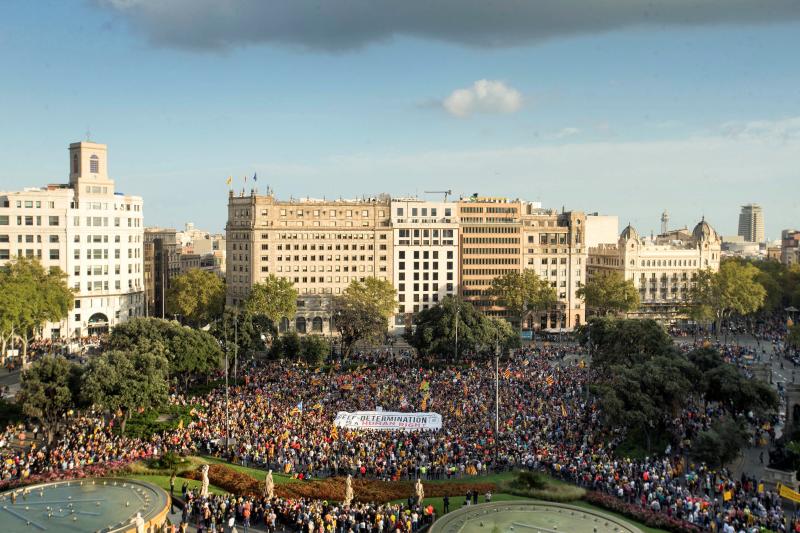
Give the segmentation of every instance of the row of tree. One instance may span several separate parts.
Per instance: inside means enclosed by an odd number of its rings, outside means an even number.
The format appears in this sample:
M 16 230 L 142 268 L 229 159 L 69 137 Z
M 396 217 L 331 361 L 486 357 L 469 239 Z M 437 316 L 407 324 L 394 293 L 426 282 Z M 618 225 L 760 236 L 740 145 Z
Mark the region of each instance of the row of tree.
M 74 304 L 74 294 L 67 286 L 65 273 L 56 267 L 46 270 L 37 259 L 17 258 L 0 268 L 0 354 L 4 354 L 11 344 L 21 346 L 21 359 L 24 367 L 27 361 L 28 348 L 30 341 L 40 335 L 42 327 L 48 322 L 59 322 L 67 317 Z
M 139 410 L 157 409 L 166 403 L 170 385 L 187 388 L 192 379 L 206 379 L 220 368 L 222 350 L 216 339 L 206 332 L 183 326 L 173 321 L 151 318 L 134 318 L 114 328 L 109 338 L 107 351 L 91 358 L 84 367 L 60 357 L 44 357 L 23 372 L 20 392 L 17 399 L 25 414 L 40 421 L 50 443 L 66 421 L 64 415 L 68 410 L 96 406 L 112 413 L 121 413 L 122 432 L 131 414 Z
M 609 431 L 624 429 L 626 434 L 645 443 L 646 453 L 651 453 L 656 443 L 676 443 L 681 431 L 675 424 L 689 408 L 696 407 L 698 412 L 704 412 L 708 402 L 713 402 L 725 413 L 706 430 L 694 435 L 692 452 L 696 458 L 713 465 L 723 464 L 734 458 L 746 441 L 746 429 L 743 424 L 747 414 L 764 415 L 778 408 L 778 398 L 773 388 L 762 381 L 747 378 L 737 367 L 724 361 L 718 351 L 710 348 L 698 348 L 686 355 L 680 351 L 662 326 L 651 320 L 621 320 L 604 318 L 593 320 L 580 331 L 581 342 L 590 349 L 593 378 L 589 389 L 598 402 L 603 423 Z

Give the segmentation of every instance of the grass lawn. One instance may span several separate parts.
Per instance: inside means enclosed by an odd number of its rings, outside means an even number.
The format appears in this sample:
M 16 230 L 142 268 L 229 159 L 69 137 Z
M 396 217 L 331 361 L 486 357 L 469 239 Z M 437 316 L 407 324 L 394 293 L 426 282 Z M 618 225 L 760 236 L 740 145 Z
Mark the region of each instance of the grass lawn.
M 169 493 L 170 488 L 169 485 L 170 476 L 166 475 L 157 475 L 135 474 L 136 475 L 123 476 L 125 477 L 148 482 L 160 487 Z M 186 480 L 185 478 L 177 477 L 175 484 L 175 492 L 179 497 L 181 488 L 184 482 L 188 482 L 189 489 L 200 488 L 203 482 L 195 480 Z M 213 485 L 209 485 L 209 492 L 216 494 L 225 494 L 227 492 Z
M 223 464 L 237 471 L 248 475 L 260 481 L 264 481 L 266 477 L 267 472 L 264 470 L 242 466 L 234 463 L 229 463 L 225 460 L 209 456 L 201 456 L 197 459 L 212 464 Z M 300 480 L 295 479 L 290 476 L 273 471 L 273 480 L 276 485 L 299 482 Z

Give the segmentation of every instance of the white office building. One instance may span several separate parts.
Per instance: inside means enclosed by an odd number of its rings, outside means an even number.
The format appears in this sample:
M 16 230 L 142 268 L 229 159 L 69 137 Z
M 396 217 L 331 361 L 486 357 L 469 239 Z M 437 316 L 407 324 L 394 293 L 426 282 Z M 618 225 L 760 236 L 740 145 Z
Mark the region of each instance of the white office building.
M 413 315 L 437 304 L 445 295 L 457 295 L 459 288 L 459 231 L 457 203 L 449 202 L 431 202 L 413 199 L 392 199 L 391 204 L 391 223 L 393 235 L 394 272 L 393 285 L 397 291 L 398 309 L 395 318 L 395 331 L 399 333 L 411 324 Z
M 108 177 L 106 145 L 89 142 L 78 142 L 69 145 L 69 183 L 11 192 L 0 192 L 0 265 L 19 257 L 37 258 L 45 268 L 58 267 L 68 275 L 68 285 L 75 291 L 75 305 L 67 319 L 57 324 L 48 324 L 42 333 L 45 338 L 77 338 L 107 332 L 109 328 L 132 317 L 143 315 L 144 301 L 143 260 L 143 203 L 141 197 L 125 195 L 115 191 L 115 183 Z

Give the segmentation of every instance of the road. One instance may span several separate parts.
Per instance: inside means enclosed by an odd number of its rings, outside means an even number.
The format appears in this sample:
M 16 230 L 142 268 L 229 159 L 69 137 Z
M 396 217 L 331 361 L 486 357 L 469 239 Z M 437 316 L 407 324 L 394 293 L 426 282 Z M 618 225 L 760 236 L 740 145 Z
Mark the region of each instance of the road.
M 0 391 L 4 390 L 7 385 L 10 390 L 9 394 L 13 397 L 19 389 L 20 377 L 20 370 L 15 370 L 9 373 L 6 369 L 0 369 Z

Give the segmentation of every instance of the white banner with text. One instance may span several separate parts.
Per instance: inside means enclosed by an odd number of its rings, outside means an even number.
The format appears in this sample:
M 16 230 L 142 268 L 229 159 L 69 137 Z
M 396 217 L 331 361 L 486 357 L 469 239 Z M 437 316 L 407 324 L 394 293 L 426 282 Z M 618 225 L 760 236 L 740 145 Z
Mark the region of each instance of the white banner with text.
M 334 423 L 335 427 L 350 429 L 377 430 L 399 430 L 416 431 L 439 430 L 442 426 L 442 418 L 440 414 L 429 412 L 406 413 L 402 412 L 376 411 L 361 411 L 351 412 L 339 411 L 336 416 Z

